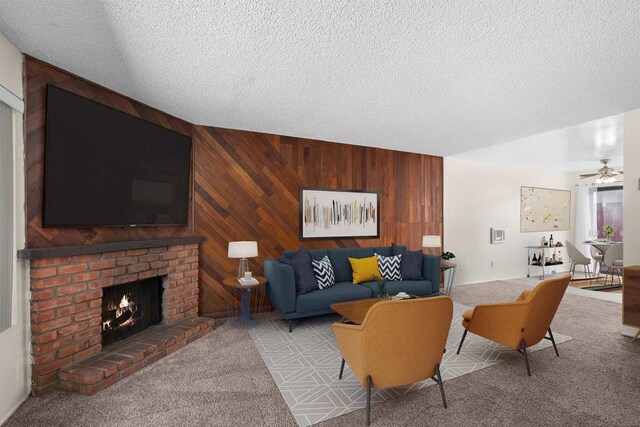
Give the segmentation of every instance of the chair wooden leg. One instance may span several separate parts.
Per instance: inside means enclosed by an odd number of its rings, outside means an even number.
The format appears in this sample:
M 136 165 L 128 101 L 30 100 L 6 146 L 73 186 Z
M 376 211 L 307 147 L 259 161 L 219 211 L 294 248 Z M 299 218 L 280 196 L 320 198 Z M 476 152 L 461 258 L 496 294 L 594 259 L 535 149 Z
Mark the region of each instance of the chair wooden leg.
M 370 375 L 368 375 L 367 378 L 367 392 L 366 413 L 366 425 L 369 426 L 370 424 L 370 418 L 371 398 L 371 384 L 372 380 Z
M 340 371 L 339 378 L 340 379 L 342 379 L 343 375 L 343 373 L 345 365 L 345 360 L 346 359 L 342 358 Z
M 521 342 L 521 351 L 524 357 L 525 362 L 528 376 L 531 376 L 530 368 L 528 358 L 526 346 L 524 338 Z
M 464 341 L 466 337 L 468 331 L 466 328 L 463 333 L 462 339 L 461 340 L 456 354 L 458 354 L 459 355 Z
M 444 390 L 442 378 L 440 370 L 438 363 L 436 366 L 436 370 L 437 382 L 439 386 L 442 400 L 443 402 L 444 408 L 446 409 L 448 408 L 446 400 L 445 392 Z

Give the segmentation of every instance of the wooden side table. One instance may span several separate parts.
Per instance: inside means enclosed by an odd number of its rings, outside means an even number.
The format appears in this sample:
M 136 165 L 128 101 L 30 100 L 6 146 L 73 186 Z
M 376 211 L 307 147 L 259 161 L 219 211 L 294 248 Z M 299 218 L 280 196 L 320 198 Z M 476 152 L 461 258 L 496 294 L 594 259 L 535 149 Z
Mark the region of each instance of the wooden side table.
M 222 283 L 225 291 L 229 322 L 233 324 L 241 324 L 246 327 L 258 325 L 258 316 L 263 306 L 265 291 L 266 278 L 259 276 L 253 276 L 259 283 L 255 285 L 240 285 L 236 277 L 224 279 Z M 255 301 L 253 313 L 251 309 L 251 304 L 252 294 Z
M 444 294 L 450 296 L 455 275 L 457 265 L 456 264 L 446 260 L 441 260 L 440 266 L 441 272 L 445 274 Z M 448 274 L 445 273 L 448 271 Z

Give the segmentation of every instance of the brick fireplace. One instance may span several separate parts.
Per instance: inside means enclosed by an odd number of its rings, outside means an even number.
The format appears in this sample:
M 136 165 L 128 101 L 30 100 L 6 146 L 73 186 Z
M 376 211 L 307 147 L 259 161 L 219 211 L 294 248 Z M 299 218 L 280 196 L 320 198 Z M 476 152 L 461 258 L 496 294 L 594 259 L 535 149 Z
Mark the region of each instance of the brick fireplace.
M 59 388 L 90 394 L 101 390 L 213 330 L 213 319 L 197 317 L 199 292 L 198 285 L 198 249 L 201 238 L 180 238 L 176 239 L 112 243 L 88 246 L 27 249 L 20 252 L 19 257 L 30 259 L 31 297 L 32 369 L 33 394 L 40 395 Z M 144 284 L 148 278 L 157 278 L 161 286 L 161 319 L 160 323 L 106 347 L 102 346 L 103 320 L 103 290 L 108 287 L 140 281 Z

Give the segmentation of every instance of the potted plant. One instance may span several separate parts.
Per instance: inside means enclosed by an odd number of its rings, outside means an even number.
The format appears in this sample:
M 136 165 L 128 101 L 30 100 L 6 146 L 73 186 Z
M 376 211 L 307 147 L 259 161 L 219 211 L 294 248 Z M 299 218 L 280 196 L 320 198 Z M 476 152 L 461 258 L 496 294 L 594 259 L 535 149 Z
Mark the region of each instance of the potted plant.
M 616 228 L 614 225 L 608 224 L 606 225 L 604 225 L 602 229 L 603 233 L 605 234 L 608 241 L 611 241 L 611 236 L 616 232 Z
M 390 298 L 389 294 L 388 296 L 388 291 L 386 287 L 386 282 L 383 278 L 383 280 L 377 280 L 379 298 L 385 300 Z
M 441 258 L 444 260 L 450 260 L 456 257 L 452 252 L 447 252 L 449 251 L 442 253 Z

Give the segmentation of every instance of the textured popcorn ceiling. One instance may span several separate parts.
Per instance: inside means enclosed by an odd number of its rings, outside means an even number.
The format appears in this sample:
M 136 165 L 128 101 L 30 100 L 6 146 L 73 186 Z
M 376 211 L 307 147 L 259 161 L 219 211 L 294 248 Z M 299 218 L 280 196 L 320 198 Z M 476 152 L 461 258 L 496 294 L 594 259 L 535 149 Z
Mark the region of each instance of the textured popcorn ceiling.
M 215 1 L 81 1 L 3 0 L 0 4 L 0 30 L 22 51 L 182 118 L 200 124 L 268 132 L 441 155 L 458 153 L 617 114 L 640 106 L 640 2 L 604 0 L 564 1 L 454 1 L 358 0 L 259 1 L 237 0 Z

